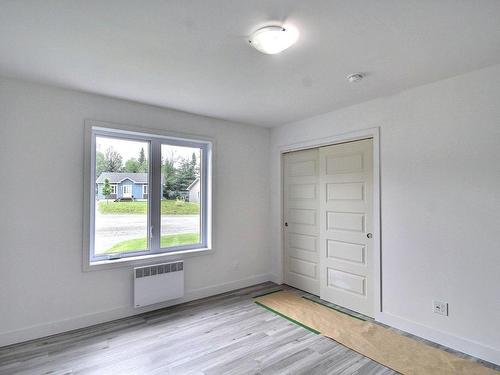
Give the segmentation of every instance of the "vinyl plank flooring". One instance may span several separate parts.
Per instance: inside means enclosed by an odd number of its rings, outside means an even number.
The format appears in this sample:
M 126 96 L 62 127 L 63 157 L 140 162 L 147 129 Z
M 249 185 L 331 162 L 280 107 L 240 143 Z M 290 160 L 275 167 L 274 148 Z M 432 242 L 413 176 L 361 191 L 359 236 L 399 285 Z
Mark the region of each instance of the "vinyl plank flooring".
M 391 375 L 395 372 L 329 339 L 311 332 L 256 305 L 252 300 L 254 296 L 281 288 L 285 288 L 307 295 L 286 286 L 280 287 L 272 283 L 264 283 L 255 286 L 192 302 L 57 335 L 28 342 L 0 348 L 0 374 L 121 374 L 200 374 L 207 375 L 232 374 L 334 374 Z

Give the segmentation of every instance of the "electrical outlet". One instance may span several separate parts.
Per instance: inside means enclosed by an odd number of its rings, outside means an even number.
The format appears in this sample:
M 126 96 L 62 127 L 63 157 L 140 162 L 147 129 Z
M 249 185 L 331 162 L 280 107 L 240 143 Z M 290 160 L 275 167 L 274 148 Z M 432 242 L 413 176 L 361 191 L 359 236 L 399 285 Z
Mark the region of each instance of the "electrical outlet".
M 444 316 L 448 316 L 448 303 L 437 301 L 433 301 L 433 312 Z

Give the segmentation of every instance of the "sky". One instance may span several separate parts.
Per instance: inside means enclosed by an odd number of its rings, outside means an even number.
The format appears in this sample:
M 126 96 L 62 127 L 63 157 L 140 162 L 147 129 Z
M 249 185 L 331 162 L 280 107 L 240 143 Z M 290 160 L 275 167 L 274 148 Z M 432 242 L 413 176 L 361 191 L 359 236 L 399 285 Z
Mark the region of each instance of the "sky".
M 144 148 L 146 159 L 149 159 L 149 144 L 146 142 L 125 140 L 105 137 L 96 137 L 96 151 L 99 152 L 105 153 L 108 148 L 111 147 L 121 155 L 123 159 L 123 163 L 132 158 L 138 159 L 141 148 Z M 162 145 L 162 158 L 168 157 L 168 158 L 172 157 L 176 160 L 183 158 L 191 158 L 192 153 L 195 152 L 199 160 L 199 149 L 186 147 L 166 145 Z

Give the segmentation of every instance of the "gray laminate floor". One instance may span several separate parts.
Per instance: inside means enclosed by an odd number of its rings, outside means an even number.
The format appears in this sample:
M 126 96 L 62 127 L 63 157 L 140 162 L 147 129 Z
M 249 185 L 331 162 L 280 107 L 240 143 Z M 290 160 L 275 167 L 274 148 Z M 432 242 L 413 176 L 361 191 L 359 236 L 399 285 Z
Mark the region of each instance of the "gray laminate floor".
M 25 343 L 0 348 L 0 374 L 211 374 L 378 374 L 396 374 L 393 371 L 327 338 L 317 335 L 274 314 L 253 303 L 252 296 L 278 288 L 274 283 L 264 283 L 256 286 L 185 304 Z

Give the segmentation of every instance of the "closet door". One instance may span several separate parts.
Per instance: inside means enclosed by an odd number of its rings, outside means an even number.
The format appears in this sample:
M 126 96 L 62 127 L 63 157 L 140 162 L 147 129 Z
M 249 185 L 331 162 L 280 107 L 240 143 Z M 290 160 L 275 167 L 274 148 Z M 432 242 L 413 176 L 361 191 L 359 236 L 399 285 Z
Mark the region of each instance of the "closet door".
M 283 155 L 284 167 L 283 171 L 284 205 L 284 273 L 285 283 L 289 285 L 319 296 L 319 191 L 318 187 L 319 177 L 319 152 L 317 148 L 313 149 L 288 153 Z
M 373 199 L 373 171 L 372 140 L 368 139 L 319 148 L 320 162 L 319 180 L 320 202 L 320 297 L 325 300 L 372 317 L 374 316 L 373 281 L 373 241 L 372 237 Z

